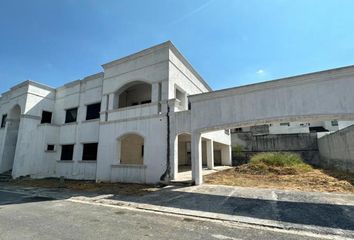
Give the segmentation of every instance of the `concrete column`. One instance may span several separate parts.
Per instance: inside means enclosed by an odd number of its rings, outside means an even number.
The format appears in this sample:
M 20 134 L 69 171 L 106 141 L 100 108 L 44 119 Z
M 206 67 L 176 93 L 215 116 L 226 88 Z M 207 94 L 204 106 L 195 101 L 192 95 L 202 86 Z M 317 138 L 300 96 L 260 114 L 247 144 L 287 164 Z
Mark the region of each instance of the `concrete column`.
M 104 95 L 102 98 L 101 103 L 101 107 L 100 111 L 102 112 L 108 110 L 106 109 L 108 105 L 107 100 L 108 102 L 108 95 Z
M 175 181 L 178 174 L 178 136 L 173 136 L 171 137 L 170 152 L 170 161 L 172 169 L 171 170 L 171 179 Z
M 154 102 L 158 102 L 159 100 L 159 92 L 160 94 L 159 87 L 159 83 L 157 82 L 155 83 L 153 83 L 152 86 L 151 100 L 154 104 Z
M 192 180 L 195 184 L 196 185 L 200 185 L 203 183 L 202 172 L 202 148 L 201 133 L 199 132 L 193 132 L 192 135 L 191 147 L 192 155 Z
M 113 110 L 114 106 L 114 95 L 116 94 L 112 93 L 107 96 L 109 96 L 108 101 L 108 110 Z
M 108 110 L 108 95 L 105 95 L 102 97 L 101 106 L 100 112 L 105 112 L 105 113 L 100 115 L 100 121 L 103 122 L 108 120 L 108 113 L 104 111 Z
M 213 140 L 207 140 L 206 143 L 207 159 L 207 165 L 208 169 L 212 170 L 213 168 L 214 170 L 214 153 L 213 144 Z
M 223 145 L 221 149 L 221 159 L 222 165 L 227 166 L 232 166 L 232 149 L 230 145 Z

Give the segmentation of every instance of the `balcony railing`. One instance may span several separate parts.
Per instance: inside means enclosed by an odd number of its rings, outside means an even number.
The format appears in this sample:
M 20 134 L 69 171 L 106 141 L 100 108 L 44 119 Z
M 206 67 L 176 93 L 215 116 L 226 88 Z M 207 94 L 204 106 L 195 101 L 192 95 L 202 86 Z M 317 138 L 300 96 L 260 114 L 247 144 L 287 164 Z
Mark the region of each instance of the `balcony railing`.
M 156 103 L 147 103 L 149 104 L 144 104 L 138 105 L 122 108 L 115 109 L 108 111 L 108 121 L 112 121 L 123 120 L 127 119 L 138 118 L 156 115 L 158 114 L 158 104 Z

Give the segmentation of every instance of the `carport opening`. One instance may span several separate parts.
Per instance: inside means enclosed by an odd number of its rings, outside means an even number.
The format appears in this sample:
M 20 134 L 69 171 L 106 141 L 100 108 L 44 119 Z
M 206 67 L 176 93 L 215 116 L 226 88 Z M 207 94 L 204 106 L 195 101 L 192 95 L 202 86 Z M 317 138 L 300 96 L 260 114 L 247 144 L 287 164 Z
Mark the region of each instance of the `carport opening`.
M 191 151 L 191 135 L 187 133 L 183 133 L 183 134 L 178 135 L 178 172 L 182 172 L 189 171 L 191 170 L 192 161 L 191 163 L 192 158 Z M 207 167 L 207 150 L 206 139 L 202 139 L 202 159 L 203 167 Z M 219 156 L 220 161 L 219 165 L 221 165 L 221 154 L 220 150 L 216 149 L 218 150 L 214 150 L 214 157 L 216 153 L 216 155 Z M 215 147 L 215 142 L 214 145 Z
M 187 133 L 182 133 L 177 136 L 177 150 L 178 148 L 177 157 L 178 163 L 176 166 L 176 175 L 175 179 L 178 181 L 186 181 L 192 179 L 192 163 L 191 134 Z M 201 150 L 202 156 L 202 166 L 204 170 L 212 170 L 202 173 L 209 174 L 218 166 L 227 165 L 223 159 L 225 159 L 227 155 L 225 149 L 229 149 L 228 145 L 223 144 L 206 138 L 202 138 Z
M 118 149 L 120 149 L 120 164 L 124 164 L 143 165 L 144 163 L 144 138 L 139 135 L 135 134 L 128 134 L 121 137 L 118 141 Z
M 150 84 L 142 82 L 134 82 L 126 85 L 116 92 L 115 97 L 115 108 L 122 108 L 139 105 L 151 103 L 152 88 Z

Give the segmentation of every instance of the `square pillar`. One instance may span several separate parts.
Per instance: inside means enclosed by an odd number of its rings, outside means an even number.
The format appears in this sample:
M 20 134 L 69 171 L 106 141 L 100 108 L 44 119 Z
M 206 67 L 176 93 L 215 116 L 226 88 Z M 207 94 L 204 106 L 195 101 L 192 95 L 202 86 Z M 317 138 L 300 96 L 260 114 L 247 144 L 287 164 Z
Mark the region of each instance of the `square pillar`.
M 206 147 L 207 161 L 207 165 L 208 169 L 212 170 L 213 168 L 214 170 L 214 153 L 213 144 L 213 140 L 207 140 L 206 143 Z
M 114 106 L 114 95 L 115 95 L 114 93 L 110 93 L 108 96 L 108 110 L 113 110 Z M 117 104 L 119 104 L 118 102 Z
M 160 91 L 160 83 L 158 82 L 154 82 L 156 83 L 152 83 L 151 101 L 154 103 L 155 102 L 159 102 L 160 98 L 161 100 Z
M 203 183 L 202 172 L 202 148 L 201 133 L 199 132 L 193 132 L 192 135 L 191 147 L 192 153 L 192 180 L 195 184 L 196 185 L 200 185 Z
M 221 159 L 222 165 L 227 166 L 232 166 L 232 150 L 231 145 L 224 145 L 223 147 L 222 145 L 221 152 Z
M 170 147 L 170 156 L 171 172 L 171 179 L 175 181 L 178 174 L 178 135 L 176 136 L 172 136 L 170 142 L 171 140 Z
M 101 111 L 100 120 L 101 122 L 109 120 L 107 119 L 108 117 L 108 113 L 105 111 L 108 110 L 108 95 L 104 95 L 103 97 L 102 95 L 101 106 L 100 113 Z M 105 112 L 104 113 L 104 114 L 101 113 Z

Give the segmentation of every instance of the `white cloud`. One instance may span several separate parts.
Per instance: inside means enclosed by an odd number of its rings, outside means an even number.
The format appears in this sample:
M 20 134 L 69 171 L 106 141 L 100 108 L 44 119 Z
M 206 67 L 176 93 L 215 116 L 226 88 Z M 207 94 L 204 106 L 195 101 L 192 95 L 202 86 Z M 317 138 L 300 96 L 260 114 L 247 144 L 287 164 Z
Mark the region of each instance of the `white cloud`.
M 259 75 L 264 75 L 265 73 L 266 72 L 262 69 L 259 69 L 256 73 Z

